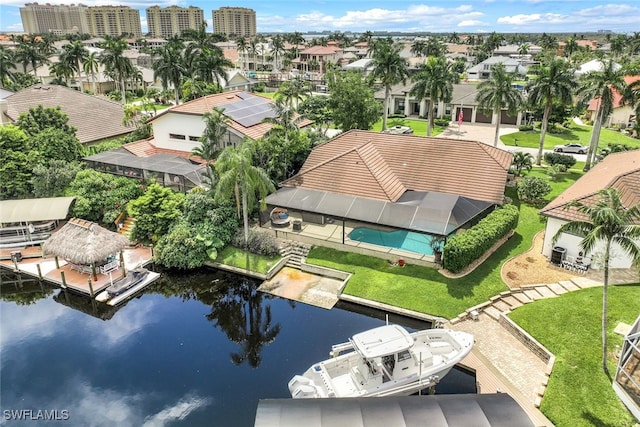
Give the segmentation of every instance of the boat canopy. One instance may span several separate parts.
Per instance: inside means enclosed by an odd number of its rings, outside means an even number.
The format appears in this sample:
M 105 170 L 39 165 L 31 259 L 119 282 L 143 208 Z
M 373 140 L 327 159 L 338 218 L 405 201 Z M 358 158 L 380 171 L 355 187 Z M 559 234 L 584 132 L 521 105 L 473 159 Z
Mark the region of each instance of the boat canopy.
M 414 340 L 406 330 L 398 325 L 386 325 L 360 333 L 354 335 L 351 340 L 358 352 L 364 357 L 368 359 L 394 354 L 404 351 L 413 346 Z

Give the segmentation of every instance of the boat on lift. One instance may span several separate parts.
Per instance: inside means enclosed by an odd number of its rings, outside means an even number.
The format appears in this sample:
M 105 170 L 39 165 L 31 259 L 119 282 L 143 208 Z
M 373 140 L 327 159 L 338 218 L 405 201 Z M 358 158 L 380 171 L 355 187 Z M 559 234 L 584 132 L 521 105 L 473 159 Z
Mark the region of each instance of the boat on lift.
M 327 398 L 411 395 L 436 384 L 460 361 L 471 351 L 474 343 L 474 336 L 465 332 L 443 329 L 429 329 L 410 333 L 400 325 L 386 325 L 356 334 L 346 343 L 334 345 L 329 359 L 316 363 L 301 375 L 295 375 L 287 384 L 293 398 Z

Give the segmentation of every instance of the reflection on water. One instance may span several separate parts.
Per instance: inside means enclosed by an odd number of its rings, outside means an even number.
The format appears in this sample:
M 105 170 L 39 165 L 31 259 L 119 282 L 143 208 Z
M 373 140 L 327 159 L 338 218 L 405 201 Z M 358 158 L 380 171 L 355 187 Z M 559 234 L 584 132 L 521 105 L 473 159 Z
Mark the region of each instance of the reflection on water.
M 85 297 L 25 281 L 22 288 L 4 277 L 1 284 L 0 333 L 2 347 L 0 370 L 1 409 L 68 410 L 73 425 L 154 426 L 158 425 L 221 426 L 252 426 L 259 398 L 290 398 L 286 384 L 292 376 L 306 370 L 312 363 L 326 358 L 332 344 L 343 342 L 354 333 L 384 324 L 384 313 L 342 304 L 330 311 L 274 297 L 257 291 L 258 282 L 227 273 L 205 270 L 187 274 L 167 272 L 142 296 L 116 308 L 96 303 Z M 447 392 L 447 386 L 467 393 L 475 384 L 472 376 L 453 371 L 438 385 L 437 392 Z M 424 323 L 391 316 L 389 320 L 416 329 L 427 327 Z

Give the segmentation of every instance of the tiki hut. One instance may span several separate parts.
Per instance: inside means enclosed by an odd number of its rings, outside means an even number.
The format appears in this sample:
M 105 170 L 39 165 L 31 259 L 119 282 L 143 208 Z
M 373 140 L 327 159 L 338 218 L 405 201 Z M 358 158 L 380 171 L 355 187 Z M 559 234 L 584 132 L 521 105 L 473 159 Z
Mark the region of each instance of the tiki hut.
M 130 242 L 127 237 L 108 230 L 95 223 L 79 219 L 72 218 L 46 241 L 43 246 L 44 252 L 66 260 L 71 263 L 80 265 L 97 266 L 104 264 L 111 255 L 120 253 Z

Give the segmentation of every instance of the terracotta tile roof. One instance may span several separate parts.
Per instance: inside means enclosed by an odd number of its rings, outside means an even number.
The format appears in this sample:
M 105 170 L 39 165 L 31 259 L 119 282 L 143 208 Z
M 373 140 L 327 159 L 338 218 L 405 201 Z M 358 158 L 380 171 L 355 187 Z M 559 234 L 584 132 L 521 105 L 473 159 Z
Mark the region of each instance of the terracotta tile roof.
M 342 134 L 314 149 L 297 175 L 282 183 L 285 187 L 299 187 L 383 200 L 394 202 L 407 190 L 422 191 L 434 191 L 465 196 L 473 199 L 498 203 L 502 203 L 507 172 L 512 161 L 512 153 L 476 141 L 454 140 L 406 135 L 396 135 L 357 130 L 353 130 Z
M 613 105 L 613 109 L 618 108 L 623 106 L 623 95 L 615 89 L 613 89 L 613 99 L 612 101 Z M 640 74 L 635 76 L 624 76 L 624 80 L 627 85 L 629 85 L 639 80 L 640 80 Z M 590 101 L 587 109 L 590 111 L 596 111 L 598 107 L 598 102 L 599 98 L 595 98 Z
M 610 154 L 540 211 L 544 215 L 569 221 L 578 220 L 586 220 L 587 216 L 580 213 L 574 208 L 566 209 L 566 205 L 573 200 L 578 200 L 586 204 L 596 203 L 597 199 L 596 193 L 600 190 L 611 187 L 617 188 L 621 192 L 622 201 L 625 206 L 632 206 L 640 202 L 640 149 L 631 151 Z
M 190 159 L 198 163 L 206 163 L 201 157 L 191 155 L 191 153 L 179 150 L 160 148 L 155 145 L 153 138 L 148 138 L 150 139 L 141 140 L 126 144 L 121 147 L 137 157 L 142 157 L 140 158 L 149 157 L 159 154 L 168 154 Z
M 153 118 L 151 122 L 167 114 L 175 113 L 182 114 L 198 115 L 202 116 L 206 112 L 210 111 L 215 107 L 219 107 L 223 109 L 225 105 L 243 101 L 242 95 L 245 99 L 247 95 L 268 100 L 270 102 L 274 102 L 269 98 L 239 90 L 235 90 L 217 94 L 210 95 L 190 101 L 184 103 L 170 108 L 164 111 Z M 263 136 L 274 126 L 270 123 L 262 122 L 252 126 L 246 127 L 228 117 L 228 126 L 239 133 L 248 137 L 254 140 Z M 310 120 L 304 119 L 298 126 L 301 128 L 312 124 Z
M 319 46 L 313 46 L 306 49 L 300 51 L 300 54 L 315 55 L 332 55 L 342 50 L 338 47 L 334 46 L 323 46 L 317 45 Z
M 77 129 L 76 135 L 81 143 L 89 143 L 126 134 L 135 129 L 122 124 L 124 113 L 122 105 L 116 102 L 100 97 L 89 95 L 60 85 L 35 85 L 7 97 L 7 115 L 12 121 L 16 121 L 21 113 L 41 104 L 45 107 L 55 107 L 60 106 L 62 111 L 69 116 L 69 123 Z

